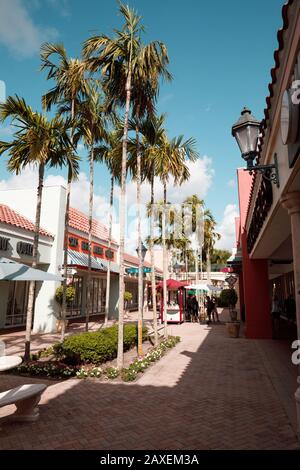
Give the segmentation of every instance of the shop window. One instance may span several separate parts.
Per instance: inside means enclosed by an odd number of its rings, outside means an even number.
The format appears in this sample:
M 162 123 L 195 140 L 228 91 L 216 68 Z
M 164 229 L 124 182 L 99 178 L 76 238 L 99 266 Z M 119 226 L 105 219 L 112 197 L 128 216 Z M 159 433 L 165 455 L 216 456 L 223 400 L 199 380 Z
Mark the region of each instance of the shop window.
M 102 255 L 103 253 L 103 248 L 99 246 L 94 246 L 93 249 L 93 253 L 98 255 Z
M 72 285 L 75 289 L 75 297 L 73 301 L 71 306 L 68 307 L 67 312 L 67 318 L 79 316 L 81 315 L 82 299 L 82 295 L 83 281 L 82 277 L 76 276 L 74 276 L 73 279 Z
M 85 241 L 83 241 L 82 240 L 81 245 L 82 250 L 89 251 L 89 243 Z
M 78 247 L 78 239 L 74 237 L 69 237 L 69 246 L 72 247 Z
M 9 281 L 9 291 L 7 307 L 5 326 L 9 327 L 16 326 L 22 326 L 26 324 L 27 304 L 28 298 L 29 282 L 21 281 L 13 282 L 15 281 Z
M 108 259 L 112 260 L 114 257 L 114 252 L 111 250 L 106 250 L 105 254 Z

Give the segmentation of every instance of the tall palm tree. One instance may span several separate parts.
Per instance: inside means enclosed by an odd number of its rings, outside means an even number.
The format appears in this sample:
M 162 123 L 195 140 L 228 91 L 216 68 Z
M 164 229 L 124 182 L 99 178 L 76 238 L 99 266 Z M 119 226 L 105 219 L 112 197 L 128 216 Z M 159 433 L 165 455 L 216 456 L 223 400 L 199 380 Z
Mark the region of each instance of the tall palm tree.
M 111 250 L 112 236 L 112 218 L 114 195 L 114 185 L 115 181 L 120 182 L 122 151 L 122 143 L 120 140 L 120 130 L 113 130 L 115 131 L 108 132 L 106 136 L 105 141 L 96 147 L 95 148 L 95 161 L 104 162 L 109 170 L 111 175 L 110 203 L 109 216 L 109 224 L 108 247 Z M 107 325 L 108 321 L 109 308 L 110 290 L 111 264 L 110 259 L 108 262 L 106 284 L 105 314 L 105 319 L 104 324 Z
M 141 161 L 142 155 L 140 137 L 140 121 L 146 114 L 151 115 L 154 113 L 154 107 L 158 94 L 160 77 L 171 81 L 171 75 L 167 69 L 169 60 L 166 46 L 161 42 L 157 41 L 153 41 L 146 45 L 139 44 L 139 49 L 136 50 L 136 59 L 132 68 L 132 88 L 131 92 L 132 110 L 132 115 L 133 119 L 129 125 L 129 130 L 135 131 L 136 153 L 136 167 L 134 172 L 137 188 L 137 215 L 138 251 L 139 264 L 138 273 L 138 355 L 143 356 L 142 338 L 143 318 L 143 268 L 142 247 L 141 224 Z M 124 84 L 126 83 L 126 77 L 125 70 L 121 68 L 119 91 L 115 94 L 114 82 L 110 87 L 111 82 L 107 81 L 107 94 L 111 96 L 119 106 L 124 106 L 126 102 L 126 96 Z
M 48 70 L 46 79 L 55 81 L 55 86 L 50 91 L 43 95 L 42 102 L 44 109 L 49 110 L 55 105 L 68 105 L 70 109 L 69 116 L 72 121 L 70 140 L 73 146 L 73 140 L 75 129 L 75 122 L 76 104 L 80 100 L 84 99 L 89 93 L 89 83 L 86 76 L 86 65 L 84 61 L 76 58 L 68 58 L 66 51 L 63 44 L 58 44 L 44 43 L 41 47 L 41 70 Z M 64 249 L 64 259 L 63 263 L 64 267 L 63 292 L 62 301 L 62 317 L 65 318 L 66 314 L 67 263 L 68 243 L 68 233 L 71 181 L 72 181 L 70 172 L 68 173 L 66 197 L 65 226 Z M 63 322 L 62 335 L 63 339 L 65 330 L 65 322 Z
M 16 128 L 12 142 L 0 142 L 0 155 L 7 152 L 9 156 L 8 165 L 9 171 L 19 174 L 21 170 L 31 164 L 38 167 L 38 178 L 37 197 L 32 265 L 34 269 L 37 265 L 40 224 L 43 186 L 45 167 L 68 166 L 68 170 L 70 178 L 76 177 L 78 173 L 78 158 L 73 153 L 73 147 L 68 135 L 68 130 L 70 123 L 57 116 L 50 120 L 44 115 L 33 111 L 31 107 L 23 99 L 16 96 L 14 97 L 8 97 L 5 103 L 0 104 L 0 121 L 2 122 L 9 118 L 15 123 Z M 26 323 L 25 352 L 25 360 L 29 360 L 30 356 L 30 345 L 34 306 L 35 282 L 31 280 L 29 288 Z
M 150 183 L 151 190 L 150 203 L 150 211 L 148 211 L 148 215 L 150 218 L 150 235 L 148 243 L 149 244 L 151 265 L 151 280 L 152 302 L 153 318 L 154 340 L 155 345 L 158 345 L 157 313 L 156 296 L 155 268 L 154 251 L 154 235 L 153 231 L 154 225 L 154 191 L 155 169 L 155 157 L 158 151 L 164 132 L 165 132 L 164 127 L 165 115 L 156 116 L 155 114 L 147 114 L 146 117 L 141 120 L 139 130 L 142 136 L 142 140 L 140 143 L 140 152 L 143 156 L 141 170 L 142 180 L 147 179 Z M 129 150 L 130 156 L 128 162 L 128 166 L 133 176 L 136 172 L 137 164 L 136 165 L 138 149 L 136 140 L 132 139 L 132 144 Z M 133 122 L 132 129 L 135 129 L 135 124 Z
M 211 253 L 217 240 L 221 239 L 221 235 L 216 231 L 216 222 L 210 210 L 206 209 L 204 213 L 204 250 L 206 257 L 206 262 L 207 280 L 210 281 L 210 272 L 211 266 L 210 259 Z
M 105 105 L 97 89 L 93 85 L 86 99 L 78 104 L 76 112 L 76 117 L 78 121 L 78 132 L 75 140 L 82 138 L 86 147 L 89 149 L 89 220 L 88 243 L 88 266 L 87 289 L 86 323 L 85 328 L 88 332 L 89 316 L 91 305 L 91 269 L 92 247 L 92 232 L 93 210 L 94 178 L 95 146 L 105 139 L 107 134 L 106 130 L 108 125 L 107 118 L 105 114 Z
M 126 95 L 122 147 L 121 190 L 119 206 L 120 239 L 119 258 L 120 265 L 119 288 L 119 314 L 117 366 L 121 369 L 123 366 L 123 339 L 124 317 L 124 259 L 125 237 L 125 215 L 126 209 L 125 205 L 126 185 L 127 144 L 128 140 L 128 123 L 131 100 L 132 80 L 132 72 L 134 68 L 140 48 L 140 35 L 142 30 L 141 19 L 134 10 L 120 3 L 120 11 L 125 21 L 124 25 L 121 31 L 115 30 L 115 36 L 112 38 L 106 35 L 92 37 L 85 41 L 83 48 L 84 57 L 86 58 L 90 69 L 93 73 L 100 69 L 105 80 L 106 87 L 113 101 L 117 99 L 120 91 Z M 125 85 L 123 80 L 125 76 Z
M 193 162 L 198 158 L 198 154 L 195 148 L 195 139 L 191 138 L 185 141 L 182 135 L 176 138 L 169 140 L 166 134 L 164 134 L 159 151 L 155 160 L 156 172 L 163 184 L 163 202 L 164 204 L 162 214 L 162 237 L 163 259 L 163 306 L 165 319 L 164 326 L 164 335 L 167 339 L 168 334 L 166 316 L 167 318 L 167 260 L 166 237 L 166 218 L 167 196 L 167 184 L 170 174 L 174 179 L 174 184 L 181 184 L 189 179 L 190 174 L 189 169 L 186 163 L 186 158 Z
M 202 263 L 202 254 L 204 234 L 203 231 L 204 231 L 203 220 L 196 220 L 199 218 L 203 219 L 204 209 L 205 203 L 204 205 L 204 200 L 199 198 L 198 195 L 194 194 L 184 200 L 184 204 L 190 205 L 192 210 L 192 215 L 191 220 L 192 226 L 190 231 L 195 237 L 195 245 L 194 249 L 195 253 L 195 268 L 196 284 L 198 283 L 199 277 L 199 254 L 201 262 Z M 197 231 L 197 224 L 201 224 Z M 201 265 L 201 274 L 202 272 L 202 264 Z

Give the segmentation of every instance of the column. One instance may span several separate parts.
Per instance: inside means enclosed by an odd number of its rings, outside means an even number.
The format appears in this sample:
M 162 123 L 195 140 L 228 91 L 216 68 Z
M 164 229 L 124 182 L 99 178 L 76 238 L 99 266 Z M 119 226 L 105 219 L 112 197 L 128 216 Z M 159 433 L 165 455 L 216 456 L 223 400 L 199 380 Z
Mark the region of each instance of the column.
M 268 339 L 272 338 L 271 303 L 269 292 L 268 265 L 268 259 L 253 259 L 249 257 L 247 246 L 247 234 L 245 230 L 241 235 L 242 243 L 243 267 L 244 301 L 245 303 L 246 325 L 245 334 L 247 338 L 256 339 Z
M 293 251 L 293 260 L 294 269 L 295 289 L 296 314 L 297 328 L 297 333 L 298 341 L 300 338 L 300 235 L 300 191 L 294 191 L 287 194 L 281 198 L 281 202 L 283 206 L 288 212 L 290 216 L 291 220 L 292 243 Z M 300 385 L 295 394 L 296 403 L 299 429 L 300 431 Z M 298 384 L 300 384 L 300 368 L 299 366 L 298 377 Z

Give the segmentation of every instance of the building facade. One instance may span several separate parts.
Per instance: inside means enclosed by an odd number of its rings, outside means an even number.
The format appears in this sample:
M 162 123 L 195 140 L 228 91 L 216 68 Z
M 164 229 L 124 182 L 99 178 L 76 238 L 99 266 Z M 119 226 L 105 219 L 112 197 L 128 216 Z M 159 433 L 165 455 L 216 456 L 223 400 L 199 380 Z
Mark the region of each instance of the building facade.
M 274 332 L 272 322 L 272 303 L 275 299 L 280 305 L 280 325 L 282 335 L 288 326 L 288 335 L 291 340 L 300 339 L 300 176 L 300 92 L 300 2 L 290 0 L 282 7 L 283 27 L 278 33 L 278 48 L 274 53 L 275 64 L 271 72 L 271 81 L 259 137 L 257 164 L 264 165 L 273 164 L 277 159 L 278 165 L 279 184 L 274 184 L 270 174 L 265 176 L 259 173 L 250 174 L 242 169 L 237 170 L 240 215 L 236 225 L 237 238 L 236 245 L 236 253 L 229 262 L 239 278 L 240 305 L 245 321 L 245 333 L 247 338 L 272 338 Z M 300 424 L 300 390 L 296 394 Z M 287 299 L 292 299 L 289 305 L 295 305 L 295 312 L 287 309 Z

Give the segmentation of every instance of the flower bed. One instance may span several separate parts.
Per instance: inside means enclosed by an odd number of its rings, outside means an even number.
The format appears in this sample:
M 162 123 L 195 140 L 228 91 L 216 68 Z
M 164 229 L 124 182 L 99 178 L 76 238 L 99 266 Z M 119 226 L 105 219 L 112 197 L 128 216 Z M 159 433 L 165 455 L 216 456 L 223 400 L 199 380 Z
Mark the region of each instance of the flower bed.
M 142 358 L 133 360 L 128 367 L 124 368 L 120 371 L 117 367 L 113 366 L 114 362 L 107 361 L 107 366 L 100 366 L 87 361 L 82 364 L 82 357 L 79 364 L 70 364 L 58 359 L 52 354 L 55 350 L 56 346 L 41 351 L 34 356 L 41 358 L 39 360 L 33 360 L 22 364 L 10 372 L 22 375 L 38 376 L 57 379 L 66 379 L 72 377 L 76 377 L 79 379 L 90 378 L 100 378 L 106 380 L 113 380 L 118 378 L 126 382 L 133 381 L 150 366 L 161 358 L 168 350 L 176 345 L 181 339 L 177 336 L 171 336 L 164 340 L 156 347 L 149 350 Z M 135 325 L 126 325 L 132 327 L 136 330 Z M 126 333 L 131 335 L 133 330 Z M 107 335 L 110 339 L 110 334 Z M 51 356 L 52 359 L 47 359 Z

